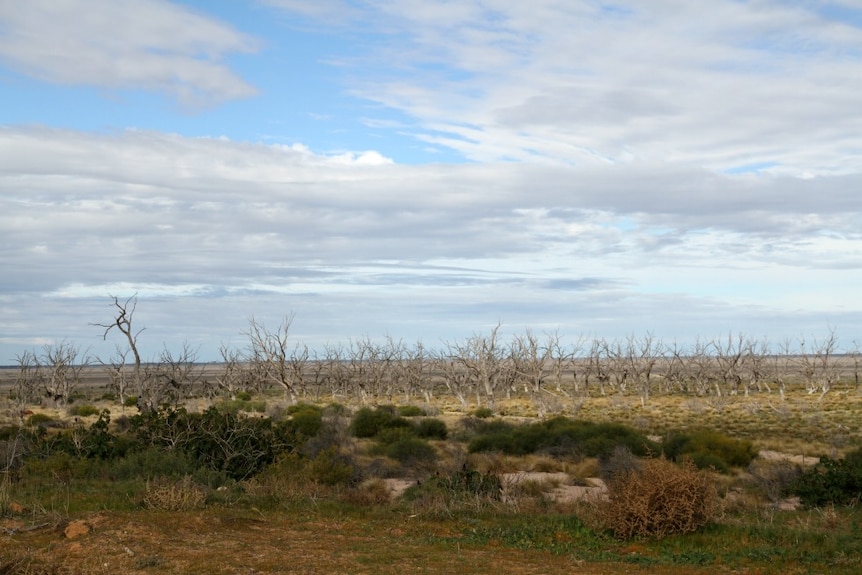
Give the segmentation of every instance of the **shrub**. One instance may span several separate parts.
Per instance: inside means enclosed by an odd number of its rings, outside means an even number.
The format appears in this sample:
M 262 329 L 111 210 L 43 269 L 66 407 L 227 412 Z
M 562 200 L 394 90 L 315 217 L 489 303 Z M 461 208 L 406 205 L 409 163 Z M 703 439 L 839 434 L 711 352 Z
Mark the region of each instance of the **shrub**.
M 395 415 L 395 410 L 390 406 L 382 406 L 375 409 L 367 408 L 361 408 L 355 415 L 351 427 L 354 436 L 360 438 L 369 438 L 374 437 L 382 430 L 386 428 L 403 427 L 410 427 L 410 423 L 406 419 Z
M 480 419 L 485 419 L 489 418 L 493 416 L 493 412 L 490 408 L 486 407 L 479 407 L 473 411 L 473 416 Z
M 470 441 L 468 448 L 470 452 L 498 451 L 511 455 L 523 455 L 540 452 L 555 456 L 568 456 L 572 455 L 594 457 L 610 454 L 619 445 L 625 446 L 634 454 L 642 456 L 658 450 L 658 446 L 640 433 L 623 425 L 608 423 L 597 423 L 569 419 L 564 417 L 557 417 L 542 422 L 516 427 L 489 427 L 481 431 Z
M 438 506 L 447 507 L 451 504 L 468 501 L 472 503 L 499 501 L 502 496 L 502 482 L 498 475 L 490 473 L 482 473 L 465 463 L 459 470 L 448 475 L 436 475 L 419 484 L 408 489 L 404 494 L 405 499 L 428 506 Z
M 252 399 L 252 395 L 250 392 L 246 391 L 240 391 L 235 394 L 235 399 L 241 401 L 249 401 Z
M 427 418 L 418 421 L 414 428 L 416 435 L 421 438 L 441 440 L 445 440 L 448 436 L 448 429 L 446 425 L 442 420 L 434 418 Z
M 36 413 L 29 416 L 26 421 L 26 425 L 30 427 L 45 426 L 54 421 L 49 415 L 42 413 Z
M 181 511 L 197 509 L 203 507 L 206 497 L 204 490 L 195 484 L 191 477 L 187 476 L 179 480 L 158 480 L 147 483 L 146 489 L 142 503 L 149 508 L 170 511 Z
M 413 417 L 422 416 L 426 415 L 426 411 L 420 407 L 412 405 L 407 405 L 405 406 L 399 406 L 396 411 L 398 416 L 405 417 Z
M 100 414 L 100 409 L 93 405 L 86 404 L 84 405 L 74 406 L 70 407 L 69 412 L 70 415 L 80 417 L 88 417 Z
M 136 407 L 138 403 L 138 397 L 136 396 L 128 396 L 123 400 L 123 405 L 126 407 Z
M 292 428 L 298 435 L 308 438 L 315 437 L 321 430 L 323 423 L 322 413 L 320 409 L 312 406 L 306 406 L 304 409 L 293 411 L 290 420 Z
M 705 525 L 713 519 L 718 509 L 718 501 L 715 489 L 705 474 L 697 469 L 693 462 L 685 460 L 678 465 L 664 459 L 647 459 L 641 462 L 641 468 L 623 474 L 612 479 L 608 485 L 608 500 L 596 502 L 596 518 L 600 526 L 611 531 L 617 538 L 626 539 L 634 537 L 661 538 L 671 534 L 692 532 Z
M 729 466 L 742 467 L 746 466 L 756 457 L 757 453 L 751 441 L 735 439 L 711 430 L 699 430 L 685 434 L 678 434 L 670 436 L 664 444 L 663 451 L 668 458 L 678 460 L 684 456 L 691 457 L 700 468 L 714 467 L 720 471 L 726 471 Z
M 436 449 L 426 441 L 414 436 L 406 436 L 389 444 L 386 448 L 385 452 L 387 456 L 398 461 L 404 465 L 413 465 L 433 462 L 437 456 Z
M 790 486 L 790 493 L 797 495 L 806 506 L 822 506 L 830 504 L 843 505 L 857 505 L 862 497 L 862 449 L 849 454 L 843 459 L 834 459 L 827 457 L 822 457 L 819 463 L 803 472 Z

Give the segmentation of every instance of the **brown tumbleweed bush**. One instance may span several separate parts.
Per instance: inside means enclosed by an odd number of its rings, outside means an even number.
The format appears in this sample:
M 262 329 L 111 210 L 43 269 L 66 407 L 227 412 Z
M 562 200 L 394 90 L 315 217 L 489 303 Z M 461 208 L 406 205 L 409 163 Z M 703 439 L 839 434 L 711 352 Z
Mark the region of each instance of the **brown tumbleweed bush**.
M 608 486 L 608 496 L 606 500 L 596 502 L 596 519 L 602 528 L 611 530 L 617 538 L 627 539 L 633 537 L 662 538 L 673 533 L 686 533 L 694 531 L 710 522 L 718 512 L 718 497 L 714 486 L 708 476 L 699 470 L 689 458 L 678 465 L 665 459 L 645 459 L 639 469 L 633 469 L 612 479 Z
M 177 511 L 197 509 L 203 507 L 206 497 L 204 490 L 194 483 L 189 475 L 180 480 L 158 480 L 147 483 L 146 490 L 143 501 L 144 505 L 149 508 L 170 511 Z

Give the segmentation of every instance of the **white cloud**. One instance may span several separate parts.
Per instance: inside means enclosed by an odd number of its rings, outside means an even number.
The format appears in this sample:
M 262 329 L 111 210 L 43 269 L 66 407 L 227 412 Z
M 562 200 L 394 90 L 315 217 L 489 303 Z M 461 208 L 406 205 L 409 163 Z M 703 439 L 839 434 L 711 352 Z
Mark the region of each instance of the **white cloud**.
M 246 316 L 296 312 L 310 338 L 322 339 L 365 334 L 431 338 L 430 344 L 502 320 L 508 325 L 620 334 L 651 330 L 670 337 L 756 329 L 757 335 L 788 327 L 792 336 L 811 326 L 850 325 L 860 316 L 855 286 L 862 282 L 862 228 L 855 195 L 861 176 L 823 177 L 805 180 L 782 176 L 720 175 L 703 169 L 643 165 L 592 167 L 511 164 L 406 166 L 383 162 L 377 152 L 319 155 L 302 145 L 276 146 L 136 131 L 103 136 L 42 128 L 0 129 L 0 223 L 3 245 L 0 283 L 5 337 L 87 336 L 88 324 L 99 319 L 108 295 L 139 292 L 149 315 L 148 332 L 153 340 L 180 337 L 165 325 L 182 320 L 183 333 L 210 347 L 242 330 Z
M 374 48 L 352 55 L 354 66 L 362 66 L 350 85 L 354 94 L 404 114 L 418 122 L 415 137 L 453 149 L 476 161 L 541 159 L 580 164 L 673 162 L 722 170 L 769 162 L 775 172 L 795 175 L 857 172 L 862 164 L 862 118 L 858 113 L 858 94 L 862 92 L 862 28 L 831 18 L 819 3 L 713 1 L 708 3 L 626 0 L 611 5 L 589 1 L 538 0 L 527 4 L 498 0 L 453 2 L 397 1 L 351 3 L 354 20 L 386 37 L 366 40 Z M 319 6 L 338 11 L 336 3 Z
M 226 54 L 251 52 L 257 50 L 257 41 L 216 20 L 164 0 L 29 0 L 25 2 L 3 2 L 0 6 L 0 58 L 21 72 L 52 83 L 95 86 L 110 89 L 143 89 L 166 93 L 187 107 L 198 107 L 252 95 L 257 91 L 220 61 Z

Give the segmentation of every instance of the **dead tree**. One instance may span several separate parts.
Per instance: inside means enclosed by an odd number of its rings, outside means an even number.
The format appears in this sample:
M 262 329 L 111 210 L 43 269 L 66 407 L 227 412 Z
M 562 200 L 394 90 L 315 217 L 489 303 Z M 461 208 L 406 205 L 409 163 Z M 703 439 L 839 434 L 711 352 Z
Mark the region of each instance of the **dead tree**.
M 81 372 L 90 361 L 85 357 L 81 359 L 79 348 L 64 341 L 59 343 L 44 346 L 42 356 L 39 363 L 44 372 L 42 383 L 45 394 L 52 402 L 64 404 L 71 402 L 73 392 L 80 380 Z
M 38 357 L 32 351 L 26 351 L 22 354 L 16 356 L 17 370 L 14 383 L 15 389 L 15 398 L 19 408 L 23 409 L 25 405 L 36 402 L 42 374 L 40 369 Z
M 118 365 L 118 369 L 125 370 L 126 356 L 129 351 L 133 354 L 134 364 L 132 370 L 131 382 L 139 397 L 144 393 L 145 382 L 143 377 L 142 362 L 137 341 L 140 334 L 144 328 L 135 331 L 133 324 L 133 318 L 137 303 L 137 294 L 136 294 L 121 302 L 117 296 L 112 296 L 115 310 L 115 316 L 112 322 L 104 324 L 98 323 L 92 325 L 104 328 L 103 340 L 107 339 L 108 333 L 115 328 L 120 332 L 125 339 L 129 347 L 124 352 L 121 347 L 117 346 L 117 356 L 111 365 Z
M 297 401 L 296 383 L 293 370 L 290 363 L 290 356 L 289 352 L 290 340 L 289 332 L 294 317 L 292 314 L 286 317 L 275 331 L 271 331 L 252 317 L 249 321 L 249 329 L 245 334 L 249 339 L 248 360 L 259 377 L 268 385 L 274 385 L 282 388 L 285 398 L 292 402 Z
M 447 344 L 450 356 L 464 370 L 472 381 L 478 406 L 482 405 L 484 399 L 488 406 L 493 408 L 503 369 L 503 350 L 498 338 L 500 324 L 497 324 L 487 336 L 477 334 L 463 342 L 458 342 Z

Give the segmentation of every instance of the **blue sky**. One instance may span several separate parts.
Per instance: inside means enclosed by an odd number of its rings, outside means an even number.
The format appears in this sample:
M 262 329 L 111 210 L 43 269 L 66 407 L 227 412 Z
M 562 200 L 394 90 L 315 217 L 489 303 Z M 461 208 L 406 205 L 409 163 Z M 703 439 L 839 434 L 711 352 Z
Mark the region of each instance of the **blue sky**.
M 189 342 L 210 360 L 221 343 L 240 346 L 250 316 L 272 325 L 293 312 L 295 337 L 312 345 L 389 335 L 435 347 L 503 323 L 504 331 L 555 331 L 573 340 L 582 335 L 613 338 L 648 333 L 679 343 L 739 332 L 777 342 L 836 331 L 845 349 L 862 342 L 862 199 L 862 4 L 855 1 L 777 1 L 688 3 L 668 0 L 603 2 L 568 0 L 505 1 L 269 0 L 186 2 L 162 0 L 1 0 L 0 16 L 0 363 L 11 363 L 23 351 L 66 339 L 103 357 L 114 349 L 91 324 L 110 320 L 110 295 L 139 297 L 137 316 L 148 355 Z

